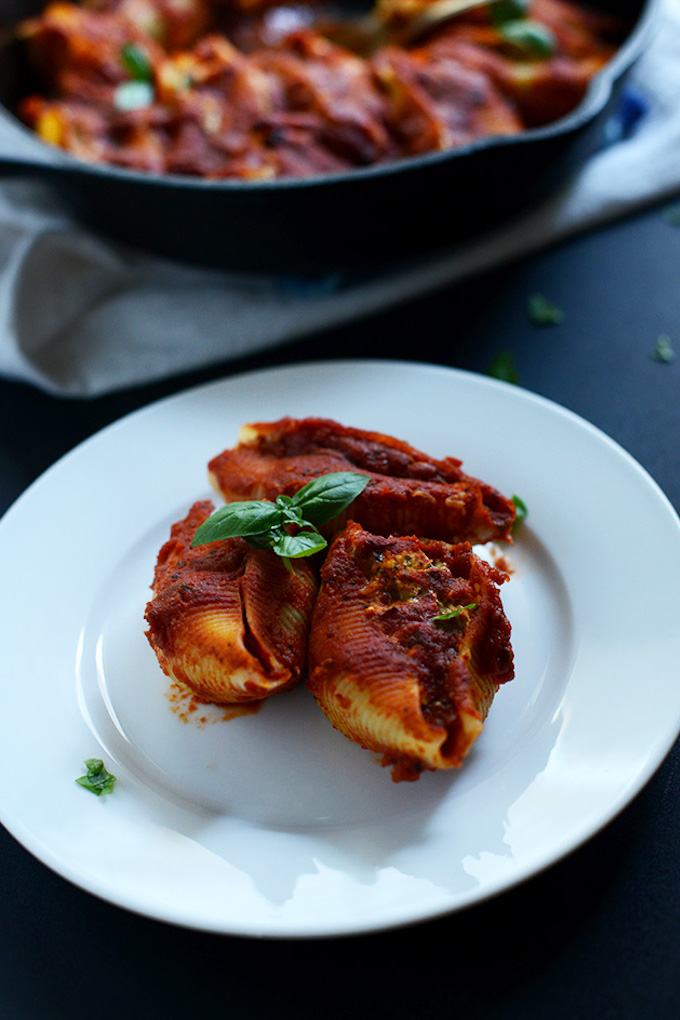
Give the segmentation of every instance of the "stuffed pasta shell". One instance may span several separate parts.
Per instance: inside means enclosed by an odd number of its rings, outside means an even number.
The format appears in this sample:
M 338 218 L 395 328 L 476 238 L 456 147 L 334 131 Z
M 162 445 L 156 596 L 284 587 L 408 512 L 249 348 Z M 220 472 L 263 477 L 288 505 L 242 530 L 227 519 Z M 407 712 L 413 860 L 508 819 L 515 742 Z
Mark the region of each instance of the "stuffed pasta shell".
M 296 419 L 287 417 L 272 423 L 249 424 L 242 428 L 237 445 L 213 458 L 207 467 L 212 484 L 227 502 L 248 499 L 274 499 L 281 494 L 291 496 L 310 480 L 326 473 L 349 470 L 369 474 L 370 482 L 345 513 L 335 518 L 327 532 L 336 533 L 350 518 L 377 535 L 421 535 L 451 542 L 468 541 L 475 543 L 509 538 L 515 515 L 514 503 L 488 484 L 465 474 L 459 460 L 449 457 L 438 460 L 389 435 L 347 427 L 328 419 L 316 418 Z
M 285 561 L 268 551 L 251 548 L 243 539 L 233 538 L 192 548 L 191 543 L 196 531 L 214 509 L 210 501 L 195 502 L 185 519 L 173 525 L 170 538 L 159 551 L 154 573 L 153 596 L 146 607 L 147 637 L 165 674 L 189 688 L 206 701 L 228 704 L 263 699 L 296 685 L 306 668 L 308 630 L 318 586 L 316 573 L 308 561 Z
M 376 536 L 351 521 L 333 544 L 322 568 L 322 580 L 311 627 L 308 686 L 321 709 L 338 730 L 361 746 L 381 754 L 395 781 L 417 779 L 421 771 L 458 767 L 480 733 L 498 686 L 511 679 L 514 673 L 509 624 L 502 607 L 498 586 L 508 576 L 477 557 L 468 542 L 451 546 L 438 540 Z

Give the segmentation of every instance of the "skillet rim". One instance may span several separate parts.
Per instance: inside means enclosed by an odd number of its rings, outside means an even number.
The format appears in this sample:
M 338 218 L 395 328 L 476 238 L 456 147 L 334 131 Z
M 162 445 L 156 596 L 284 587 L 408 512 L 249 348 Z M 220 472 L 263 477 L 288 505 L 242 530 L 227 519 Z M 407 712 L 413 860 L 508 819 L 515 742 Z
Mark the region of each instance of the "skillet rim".
M 479 152 L 508 149 L 515 146 L 531 145 L 577 133 L 602 112 L 611 97 L 615 85 L 641 56 L 658 25 L 663 0 L 643 0 L 632 30 L 611 59 L 590 81 L 583 99 L 570 113 L 544 126 L 527 129 L 515 135 L 483 137 L 458 147 L 326 174 L 267 179 L 214 178 L 166 173 L 160 174 L 102 163 L 88 162 L 44 141 L 21 121 L 7 105 L 0 100 L 0 118 L 36 149 L 35 158 L 23 152 L 19 156 L 5 155 L 0 149 L 0 178 L 4 163 L 47 172 L 65 173 L 116 179 L 132 184 L 194 191 L 247 193 L 310 190 L 336 185 L 352 186 L 369 180 L 410 174 L 440 164 L 462 160 Z M 9 40 L 14 36 L 10 29 Z

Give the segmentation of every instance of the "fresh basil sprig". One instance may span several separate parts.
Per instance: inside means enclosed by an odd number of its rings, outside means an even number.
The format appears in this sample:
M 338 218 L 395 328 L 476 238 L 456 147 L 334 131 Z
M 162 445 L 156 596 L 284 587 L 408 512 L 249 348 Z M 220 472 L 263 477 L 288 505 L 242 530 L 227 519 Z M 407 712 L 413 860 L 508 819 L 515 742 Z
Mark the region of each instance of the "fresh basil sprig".
M 232 537 L 242 537 L 255 548 L 270 549 L 284 558 L 298 558 L 311 555 L 325 548 L 327 543 L 317 527 L 329 521 L 347 508 L 368 484 L 369 476 L 353 472 L 334 472 L 313 479 L 292 496 L 279 495 L 274 502 L 267 500 L 252 500 L 231 502 L 215 511 L 197 530 L 192 542 L 193 547 Z
M 105 767 L 102 759 L 88 759 L 83 762 L 87 770 L 87 774 L 76 779 L 76 782 L 84 788 L 98 796 L 111 792 L 116 781 L 116 777 L 109 773 Z

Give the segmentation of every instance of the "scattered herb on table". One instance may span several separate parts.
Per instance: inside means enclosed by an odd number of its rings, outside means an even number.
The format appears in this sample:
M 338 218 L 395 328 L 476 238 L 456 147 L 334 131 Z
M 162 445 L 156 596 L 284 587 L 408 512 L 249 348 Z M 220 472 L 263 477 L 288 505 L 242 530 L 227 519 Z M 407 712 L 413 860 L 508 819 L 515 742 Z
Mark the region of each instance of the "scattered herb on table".
M 535 325 L 544 326 L 560 324 L 565 318 L 563 310 L 556 305 L 542 294 L 536 293 L 530 296 L 527 303 L 527 313 L 530 321 Z
M 665 363 L 670 363 L 675 357 L 675 352 L 670 341 L 670 337 L 666 334 L 662 334 L 658 336 L 651 352 L 652 359 Z
M 519 383 L 519 377 L 514 365 L 514 360 L 511 352 L 500 352 L 493 360 L 488 370 L 488 374 L 493 377 L 500 380 L 515 384 Z
M 680 227 L 680 204 L 675 204 L 663 209 L 662 216 L 663 220 L 668 224 L 674 227 Z
M 197 530 L 191 546 L 196 546 L 232 537 L 242 537 L 255 548 L 268 548 L 284 558 L 298 558 L 308 556 L 320 551 L 328 545 L 317 526 L 331 520 L 348 507 L 368 484 L 369 476 L 353 472 L 333 472 L 319 477 L 306 484 L 292 496 L 280 495 L 274 502 L 267 500 L 253 500 L 232 502 L 218 509 Z
M 101 759 L 92 758 L 84 761 L 85 766 L 87 770 L 87 774 L 76 779 L 77 783 L 86 789 L 98 796 L 104 793 L 110 793 L 116 781 L 116 777 L 108 772 Z

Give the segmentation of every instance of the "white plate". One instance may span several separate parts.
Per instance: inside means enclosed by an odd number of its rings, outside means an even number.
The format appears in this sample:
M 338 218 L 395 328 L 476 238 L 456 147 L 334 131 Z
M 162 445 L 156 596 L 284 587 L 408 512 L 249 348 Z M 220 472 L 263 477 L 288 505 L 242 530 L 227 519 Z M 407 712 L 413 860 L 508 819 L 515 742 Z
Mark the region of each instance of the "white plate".
M 43 862 L 87 891 L 145 915 L 213 932 L 290 937 L 330 935 L 381 929 L 454 911 L 508 888 L 549 865 L 593 834 L 630 801 L 665 757 L 680 728 L 680 526 L 667 500 L 640 466 L 602 433 L 572 414 L 519 388 L 459 371 L 400 362 L 348 362 L 291 367 L 235 377 L 161 401 L 102 431 L 58 462 L 28 489 L 0 522 L 4 607 L 0 625 L 2 712 L 0 719 L 0 819 Z M 167 699 L 167 684 L 145 639 L 143 617 L 157 549 L 194 499 L 208 497 L 207 459 L 234 442 L 241 423 L 286 415 L 326 415 L 351 425 L 389 432 L 434 455 L 459 455 L 467 471 L 526 501 L 530 514 L 511 556 L 515 572 L 503 592 L 512 626 L 517 678 L 499 692 L 482 736 L 459 773 L 426 774 L 416 783 L 395 784 L 372 756 L 334 731 L 302 687 L 267 703 L 258 714 L 231 719 L 184 720 Z M 119 780 L 112 795 L 96 798 L 74 783 L 88 757 L 101 757 Z

